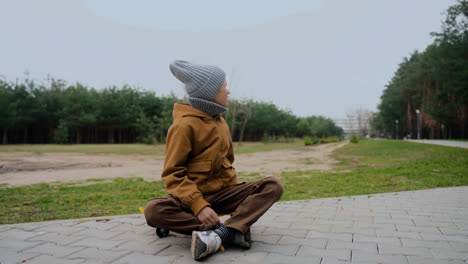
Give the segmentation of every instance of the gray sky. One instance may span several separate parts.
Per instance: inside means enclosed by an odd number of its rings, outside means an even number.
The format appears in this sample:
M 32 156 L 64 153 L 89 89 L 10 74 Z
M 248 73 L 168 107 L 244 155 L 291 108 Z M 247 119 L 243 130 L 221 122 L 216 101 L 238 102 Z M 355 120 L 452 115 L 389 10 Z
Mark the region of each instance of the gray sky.
M 69 83 L 77 81 L 99 89 L 112 85 L 128 84 L 155 91 L 159 95 L 168 95 L 171 91 L 181 98 L 184 94 L 181 83 L 173 77 L 168 68 L 170 62 L 176 59 L 221 66 L 227 73 L 228 88 L 234 98 L 251 98 L 274 103 L 283 109 L 289 109 L 298 116 L 321 115 L 333 118 L 343 118 L 349 109 L 360 107 L 375 111 L 382 91 L 403 58 L 416 49 L 421 51 L 434 40 L 428 35 L 432 31 L 440 31 L 441 22 L 445 16 L 440 13 L 455 4 L 455 0 L 395 0 L 381 1 L 371 0 L 283 1 L 271 0 L 249 1 L 245 0 L 229 1 L 210 0 L 190 1 L 120 1 L 112 0 L 94 1 L 62 0 L 22 1 L 2 1 L 0 21 L 0 74 L 10 81 L 23 77 L 26 70 L 32 78 L 41 81 L 49 74 L 54 78 L 63 79 Z

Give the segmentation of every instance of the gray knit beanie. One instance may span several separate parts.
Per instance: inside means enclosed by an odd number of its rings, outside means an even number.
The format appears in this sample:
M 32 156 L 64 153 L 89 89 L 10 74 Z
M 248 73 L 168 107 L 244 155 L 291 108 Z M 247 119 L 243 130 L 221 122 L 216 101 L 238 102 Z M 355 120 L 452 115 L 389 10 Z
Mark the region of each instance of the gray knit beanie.
M 170 70 L 175 77 L 185 84 L 185 89 L 189 97 L 199 98 L 207 100 L 211 100 L 215 97 L 225 80 L 225 72 L 217 66 L 194 64 L 186 61 L 176 60 L 170 66 Z
M 215 103 L 211 101 L 216 95 L 223 84 L 225 79 L 225 72 L 217 66 L 195 64 L 185 61 L 177 60 L 170 64 L 170 70 L 175 77 L 185 84 L 185 89 L 189 97 L 188 98 L 191 106 L 208 114 L 213 117 L 227 111 L 228 108 L 219 104 Z

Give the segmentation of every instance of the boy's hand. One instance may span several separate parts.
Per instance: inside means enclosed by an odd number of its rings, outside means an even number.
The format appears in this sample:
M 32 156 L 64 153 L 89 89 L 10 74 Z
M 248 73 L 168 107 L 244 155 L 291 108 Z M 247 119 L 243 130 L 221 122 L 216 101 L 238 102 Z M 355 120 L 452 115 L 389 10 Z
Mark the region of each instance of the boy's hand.
M 213 225 L 220 224 L 220 220 L 216 212 L 210 207 L 204 207 L 199 213 L 197 216 L 201 223 L 207 225 Z

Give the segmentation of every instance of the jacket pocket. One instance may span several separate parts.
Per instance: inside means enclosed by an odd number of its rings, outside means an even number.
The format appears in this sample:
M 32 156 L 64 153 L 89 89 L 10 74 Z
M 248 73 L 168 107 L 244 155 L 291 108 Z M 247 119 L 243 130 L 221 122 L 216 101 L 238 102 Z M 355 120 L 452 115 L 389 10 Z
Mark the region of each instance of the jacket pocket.
M 223 187 L 231 186 L 237 184 L 237 177 L 235 168 L 233 167 L 231 162 L 226 158 L 225 157 L 222 163 L 222 167 L 221 176 L 223 180 Z
M 211 169 L 211 160 L 201 160 L 197 161 L 194 161 L 189 163 L 187 167 L 187 172 L 209 172 Z
M 232 168 L 233 167 L 231 162 L 228 160 L 230 159 L 224 158 L 222 165 L 225 169 L 230 168 Z
M 206 193 L 211 188 L 212 188 L 210 184 L 208 184 L 209 179 L 210 180 L 212 172 L 212 161 L 210 160 L 197 160 L 199 161 L 194 161 L 190 162 L 187 166 L 187 170 L 186 170 L 188 178 L 194 183 L 197 185 L 198 190 L 202 192 L 202 193 Z

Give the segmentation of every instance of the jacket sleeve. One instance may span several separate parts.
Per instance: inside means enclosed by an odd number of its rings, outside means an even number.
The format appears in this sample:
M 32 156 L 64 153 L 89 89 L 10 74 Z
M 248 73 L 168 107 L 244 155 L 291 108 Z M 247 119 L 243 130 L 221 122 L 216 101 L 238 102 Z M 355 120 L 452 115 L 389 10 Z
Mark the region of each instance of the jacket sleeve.
M 162 178 L 166 183 L 166 188 L 169 193 L 178 199 L 196 215 L 205 207 L 211 205 L 203 199 L 203 195 L 198 189 L 195 183 L 188 178 L 186 174 L 189 153 L 191 152 L 191 132 L 186 128 L 176 125 L 170 127 L 167 135 L 166 144 L 166 155 L 164 165 L 164 169 L 162 173 Z

